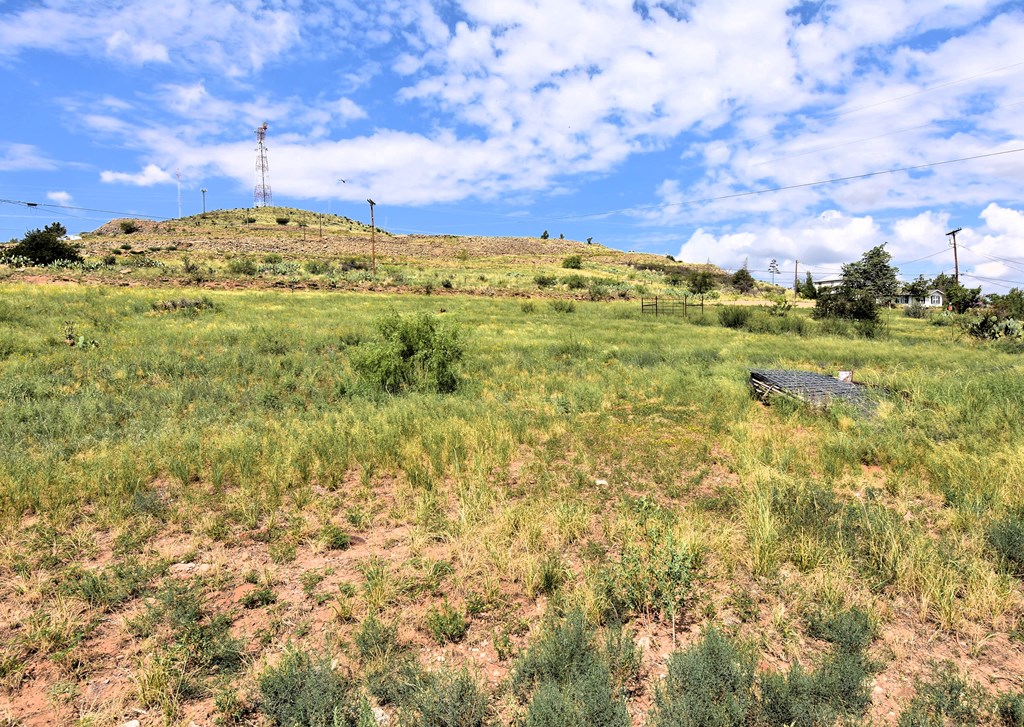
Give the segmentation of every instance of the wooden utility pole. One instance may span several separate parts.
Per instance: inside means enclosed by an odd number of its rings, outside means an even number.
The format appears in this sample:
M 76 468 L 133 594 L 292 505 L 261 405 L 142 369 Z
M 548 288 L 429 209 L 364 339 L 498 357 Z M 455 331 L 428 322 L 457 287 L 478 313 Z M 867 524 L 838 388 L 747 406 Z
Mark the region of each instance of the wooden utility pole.
M 370 206 L 371 216 L 371 258 L 372 274 L 376 276 L 375 251 L 375 233 L 374 210 L 375 202 L 371 199 L 366 199 Z
M 959 284 L 959 276 L 958 259 L 956 241 L 956 237 L 957 233 L 961 232 L 963 228 L 958 228 L 945 234 L 953 239 L 952 240 L 951 244 L 953 248 L 955 268 L 955 281 L 958 286 Z

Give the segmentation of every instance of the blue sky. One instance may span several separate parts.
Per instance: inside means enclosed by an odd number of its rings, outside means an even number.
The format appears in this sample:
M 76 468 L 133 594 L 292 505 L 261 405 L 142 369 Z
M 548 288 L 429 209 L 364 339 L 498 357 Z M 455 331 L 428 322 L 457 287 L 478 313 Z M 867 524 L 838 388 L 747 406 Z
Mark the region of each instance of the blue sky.
M 946 232 L 957 227 L 963 282 L 997 293 L 1024 284 L 1024 154 L 1024 5 L 978 0 L 858 0 L 851 2 L 584 0 L 381 0 L 375 3 L 253 0 L 0 2 L 0 71 L 7 105 L 0 128 L 0 199 L 35 202 L 52 207 L 0 204 L 0 236 L 8 239 L 57 219 L 77 233 L 124 214 L 177 217 L 179 170 L 183 215 L 201 212 L 203 187 L 208 209 L 251 206 L 255 179 L 255 128 L 265 121 L 273 202 L 368 219 L 367 197 L 377 201 L 377 222 L 394 232 L 536 236 L 542 232 L 734 268 L 745 263 L 762 279 L 772 258 L 791 280 L 796 259 L 820 279 L 884 241 L 905 278 L 953 270 Z M 911 167 L 917 169 L 760 194 L 753 192 Z

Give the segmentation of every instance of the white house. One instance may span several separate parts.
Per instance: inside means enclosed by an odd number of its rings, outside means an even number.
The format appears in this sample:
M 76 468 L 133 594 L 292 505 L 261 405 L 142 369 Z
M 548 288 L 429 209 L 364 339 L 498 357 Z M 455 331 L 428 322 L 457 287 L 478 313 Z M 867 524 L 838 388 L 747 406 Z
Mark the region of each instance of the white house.
M 828 278 L 813 281 L 816 290 L 836 288 L 841 287 L 843 280 L 841 277 L 836 277 L 832 278 Z
M 941 290 L 935 289 L 929 291 L 922 296 L 913 297 L 907 292 L 906 288 L 901 288 L 892 299 L 892 303 L 896 305 L 911 305 L 915 302 L 924 307 L 945 307 L 946 301 L 944 293 Z

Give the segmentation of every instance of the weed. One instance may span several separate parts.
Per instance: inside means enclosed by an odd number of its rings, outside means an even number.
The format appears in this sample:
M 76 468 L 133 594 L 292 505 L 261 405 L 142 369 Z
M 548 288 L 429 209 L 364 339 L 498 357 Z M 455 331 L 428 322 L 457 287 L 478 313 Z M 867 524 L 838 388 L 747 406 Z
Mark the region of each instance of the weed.
M 285 727 L 300 725 L 311 727 L 355 727 L 358 721 L 359 702 L 353 684 L 341 674 L 333 669 L 327 656 L 314 657 L 303 650 L 287 651 L 278 665 L 267 668 L 259 677 L 260 708 L 275 724 Z
M 254 609 L 275 603 L 277 599 L 276 593 L 270 587 L 261 587 L 248 592 L 242 598 L 240 602 L 245 609 Z
M 450 642 L 454 643 L 461 642 L 469 628 L 469 623 L 462 612 L 453 608 L 445 599 L 440 607 L 433 607 L 429 609 L 426 618 L 427 629 L 438 644 L 443 645 Z
M 534 281 L 537 286 L 541 288 L 545 288 L 553 286 L 557 284 L 558 280 L 556 276 L 547 274 L 539 274 L 534 276 Z
M 549 305 L 552 311 L 557 313 L 568 314 L 574 313 L 576 309 L 575 303 L 571 300 L 552 300 Z
M 385 659 L 398 652 L 397 633 L 397 627 L 385 625 L 374 615 L 370 615 L 361 624 L 355 635 L 355 644 L 360 656 L 363 661 Z
M 720 325 L 729 328 L 739 329 L 744 327 L 750 319 L 754 312 L 753 309 L 747 306 L 724 306 L 718 310 Z
M 332 523 L 325 523 L 321 529 L 320 536 L 321 542 L 330 550 L 343 550 L 348 548 L 351 543 L 351 538 L 348 533 L 338 526 Z
M 571 269 L 582 269 L 582 255 L 574 254 L 564 258 L 561 264 L 562 268 Z

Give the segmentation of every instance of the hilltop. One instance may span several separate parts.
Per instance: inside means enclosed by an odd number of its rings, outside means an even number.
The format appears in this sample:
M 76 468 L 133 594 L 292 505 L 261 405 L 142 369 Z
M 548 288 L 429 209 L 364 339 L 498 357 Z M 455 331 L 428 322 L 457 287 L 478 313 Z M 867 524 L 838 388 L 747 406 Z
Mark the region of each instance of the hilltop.
M 133 219 L 116 219 L 83 236 L 83 251 L 88 254 L 101 255 L 124 240 L 136 247 L 166 246 L 170 245 L 198 252 L 305 255 L 348 255 L 369 254 L 371 225 L 342 216 L 286 207 L 220 210 L 178 219 L 157 222 Z M 624 264 L 638 257 L 664 259 L 659 256 L 621 252 L 601 245 L 562 239 L 436 235 L 395 235 L 378 226 L 376 230 L 377 254 L 383 258 L 405 259 L 453 257 L 463 252 L 474 257 L 534 258 L 561 257 L 574 253 Z

